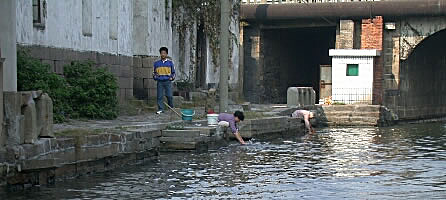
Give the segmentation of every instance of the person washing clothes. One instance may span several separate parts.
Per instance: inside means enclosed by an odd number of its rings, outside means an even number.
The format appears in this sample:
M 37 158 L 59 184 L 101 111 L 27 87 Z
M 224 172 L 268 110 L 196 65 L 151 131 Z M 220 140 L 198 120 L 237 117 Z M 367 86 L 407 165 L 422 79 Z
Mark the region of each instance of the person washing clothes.
M 308 130 L 310 134 L 311 134 L 315 133 L 314 129 L 313 129 L 309 120 L 313 118 L 314 118 L 314 113 L 310 111 L 306 110 L 295 110 L 291 115 L 291 117 L 295 118 L 299 118 L 304 120 L 306 129 Z
M 244 119 L 244 115 L 243 112 L 239 111 L 236 111 L 234 114 L 224 113 L 219 114 L 218 119 L 218 125 L 224 127 L 230 127 L 232 132 L 235 136 L 238 141 L 242 144 L 246 144 L 240 134 L 236 125 L 241 121 L 245 120 Z

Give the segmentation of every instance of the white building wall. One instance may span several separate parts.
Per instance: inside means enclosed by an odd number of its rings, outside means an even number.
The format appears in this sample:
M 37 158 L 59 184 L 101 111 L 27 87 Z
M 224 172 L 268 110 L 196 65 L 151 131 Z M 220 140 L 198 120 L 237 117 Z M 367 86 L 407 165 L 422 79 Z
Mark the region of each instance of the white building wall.
M 2 0 L 0 4 L 0 48 L 2 53 L 1 57 L 5 58 L 5 62 L 3 64 L 3 91 L 17 91 L 17 69 L 16 38 L 16 25 L 16 16 L 15 12 L 16 0 Z
M 17 7 L 17 43 L 25 45 L 36 45 L 59 48 L 64 48 L 82 51 L 92 51 L 103 52 L 126 55 L 148 55 L 155 56 L 159 55 L 158 49 L 162 46 L 172 47 L 171 11 L 170 13 L 171 1 L 159 0 L 141 0 L 145 1 L 147 18 L 143 21 L 136 21 L 135 28 L 133 28 L 134 18 L 134 7 L 140 5 L 131 0 L 121 0 L 117 1 L 103 0 L 92 0 L 92 32 L 91 36 L 82 34 L 82 0 L 46 0 L 47 5 L 46 9 L 45 26 L 43 30 L 33 26 L 32 17 L 32 1 L 26 0 L 18 0 Z M 111 21 L 115 20 L 113 13 L 110 13 L 110 9 L 114 7 L 113 3 L 117 3 L 118 11 L 118 25 L 117 38 L 112 25 Z M 137 52 L 137 48 L 133 49 L 133 43 L 142 44 L 143 49 Z M 132 32 L 136 32 L 144 37 L 141 39 L 136 37 L 137 41 L 133 41 L 134 36 Z M 147 23 L 143 25 L 138 23 Z
M 93 51 L 127 55 L 132 55 L 131 43 L 132 17 L 131 0 L 121 0 L 117 1 L 101 0 L 92 0 L 92 33 L 90 37 L 82 34 L 82 1 L 78 0 L 46 0 L 46 16 L 44 19 L 44 29 L 34 27 L 32 20 L 32 1 L 26 0 L 17 0 L 17 40 L 18 44 L 29 45 L 36 45 L 59 48 L 64 48 L 82 51 Z M 110 36 L 110 3 L 118 2 L 118 35 L 117 39 Z
M 364 57 L 339 56 L 335 56 L 332 60 L 332 100 L 339 101 L 345 103 L 355 103 L 363 101 L 364 102 L 371 102 L 372 98 L 373 78 L 373 72 L 374 58 L 370 56 Z M 346 76 L 347 64 L 358 64 L 358 76 Z
M 230 31 L 230 40 L 232 44 L 232 52 L 230 52 L 231 58 L 229 73 L 229 83 L 232 88 L 236 87 L 238 82 L 239 70 L 239 32 L 240 34 L 239 27 L 239 21 L 238 16 L 234 16 L 231 21 L 229 29 Z M 208 48 L 207 56 L 206 83 L 213 83 L 217 84 L 220 80 L 220 76 L 219 69 L 216 69 L 212 61 L 212 52 L 209 46 L 209 41 L 207 41 L 207 50 Z

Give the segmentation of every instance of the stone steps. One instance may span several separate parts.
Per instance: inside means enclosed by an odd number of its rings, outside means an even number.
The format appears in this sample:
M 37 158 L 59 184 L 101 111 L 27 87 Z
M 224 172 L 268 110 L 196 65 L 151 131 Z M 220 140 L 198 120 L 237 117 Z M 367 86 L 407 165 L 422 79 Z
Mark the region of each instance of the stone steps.
M 332 111 L 328 112 L 324 112 L 324 113 L 326 116 L 335 117 L 342 117 L 346 116 L 353 117 L 372 117 L 379 118 L 380 116 L 380 112 L 360 112 L 342 111 Z
M 321 116 L 326 118 L 326 124 L 329 126 L 377 126 L 380 119 L 381 114 L 380 109 L 381 111 L 381 106 L 377 105 L 334 105 L 326 106 L 322 106 L 323 112 L 323 116 Z
M 322 107 L 325 112 L 340 111 L 347 111 L 364 112 L 379 112 L 380 110 L 380 106 L 378 105 L 327 105 L 322 106 Z
M 365 117 L 351 116 L 353 117 L 347 116 L 336 116 L 334 117 L 327 117 L 328 122 L 339 122 L 343 123 L 354 122 L 374 123 L 376 124 L 379 119 L 380 118 L 372 117 Z
M 326 124 L 330 127 L 359 127 L 363 126 L 365 127 L 376 126 L 376 123 L 369 123 L 362 121 L 352 121 L 350 122 L 327 122 Z

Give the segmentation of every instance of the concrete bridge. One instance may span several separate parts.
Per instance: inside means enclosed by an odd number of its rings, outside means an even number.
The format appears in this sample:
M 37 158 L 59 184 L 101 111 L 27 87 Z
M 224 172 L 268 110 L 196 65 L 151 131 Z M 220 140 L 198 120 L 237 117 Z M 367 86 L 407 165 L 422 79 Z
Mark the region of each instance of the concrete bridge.
M 335 68 L 334 59 L 345 61 L 343 71 L 352 62 L 373 56 L 372 71 L 369 75 L 373 104 L 385 105 L 398 115 L 400 119 L 418 119 L 446 116 L 446 53 L 446 0 L 399 0 L 350 2 L 338 1 L 246 1 L 241 7 L 241 55 L 243 78 L 240 82 L 243 87 L 243 94 L 248 101 L 260 103 L 285 103 L 287 88 L 293 86 L 309 86 L 315 89 L 319 98 L 324 75 L 320 67 L 333 65 L 333 92 L 335 79 L 340 79 L 337 74 L 341 74 Z M 349 82 L 354 77 L 345 77 L 343 81 L 355 88 L 356 82 Z M 363 64 L 359 64 L 359 75 L 364 75 Z M 365 50 L 375 50 L 376 54 L 367 54 Z M 357 83 L 362 84 L 366 79 L 360 79 Z

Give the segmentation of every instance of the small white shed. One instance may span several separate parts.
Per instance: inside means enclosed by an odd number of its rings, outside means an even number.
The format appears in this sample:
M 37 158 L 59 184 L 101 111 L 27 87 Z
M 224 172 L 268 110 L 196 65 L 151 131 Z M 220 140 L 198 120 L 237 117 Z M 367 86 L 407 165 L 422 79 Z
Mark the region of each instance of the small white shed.
M 374 72 L 375 57 L 380 56 L 380 51 L 378 50 L 343 49 L 329 49 L 329 54 L 332 58 L 332 98 L 333 102 L 349 104 L 361 103 L 366 104 L 372 104 L 372 96 Z

